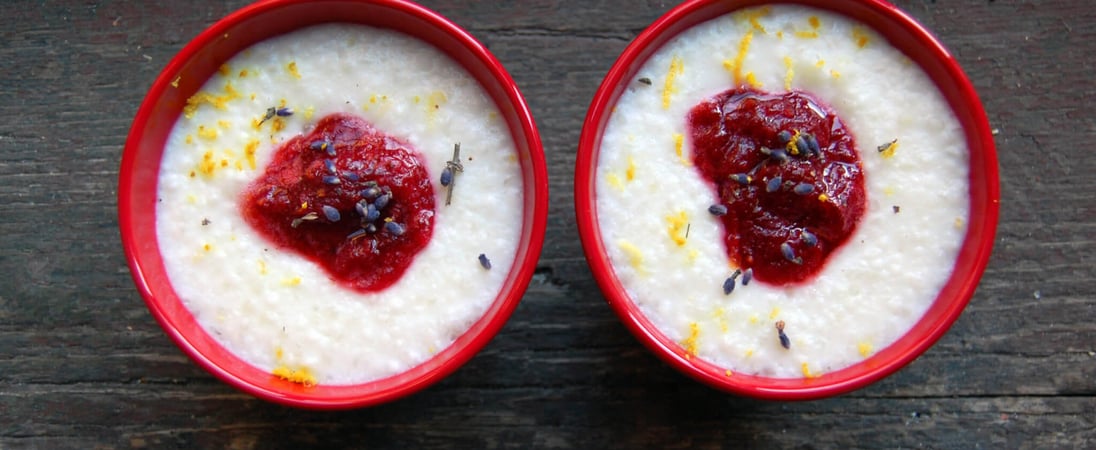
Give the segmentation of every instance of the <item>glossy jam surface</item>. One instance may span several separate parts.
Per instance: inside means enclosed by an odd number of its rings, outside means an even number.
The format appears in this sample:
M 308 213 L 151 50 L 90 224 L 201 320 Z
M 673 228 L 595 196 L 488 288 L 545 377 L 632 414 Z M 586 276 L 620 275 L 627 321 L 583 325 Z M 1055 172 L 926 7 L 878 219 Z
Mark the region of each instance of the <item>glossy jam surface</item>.
M 776 285 L 800 283 L 808 280 L 822 269 L 828 256 L 849 238 L 864 214 L 866 198 L 862 168 L 853 138 L 836 114 L 804 92 L 796 91 L 777 94 L 741 87 L 726 91 L 695 106 L 688 114 L 688 128 L 693 147 L 693 163 L 704 179 L 713 184 L 726 213 L 720 216 L 724 226 L 724 238 L 729 258 L 742 268 L 752 268 L 756 279 Z
M 311 133 L 291 139 L 279 148 L 264 173 L 251 183 L 244 192 L 241 205 L 244 219 L 269 241 L 304 256 L 322 266 L 334 279 L 348 287 L 363 292 L 372 292 L 384 289 L 397 281 L 429 241 L 433 230 L 435 197 L 423 159 L 408 145 L 376 129 L 369 123 L 353 115 L 337 114 L 322 118 Z

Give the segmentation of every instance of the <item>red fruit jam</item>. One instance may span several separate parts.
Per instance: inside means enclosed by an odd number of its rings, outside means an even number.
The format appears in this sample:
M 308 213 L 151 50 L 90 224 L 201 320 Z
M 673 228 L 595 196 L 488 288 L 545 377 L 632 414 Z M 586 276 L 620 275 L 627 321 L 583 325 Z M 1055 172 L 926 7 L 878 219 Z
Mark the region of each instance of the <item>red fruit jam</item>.
M 717 188 L 719 203 L 727 209 L 721 217 L 728 257 L 740 267 L 753 269 L 755 278 L 771 284 L 782 285 L 804 282 L 820 271 L 829 255 L 849 238 L 863 215 L 867 203 L 862 169 L 852 136 L 833 111 L 804 92 L 797 91 L 774 94 L 740 86 L 724 92 L 694 107 L 689 113 L 688 121 L 693 147 L 693 161 L 700 174 Z M 713 206 L 713 213 L 722 213 L 721 207 Z
M 426 246 L 432 234 L 434 215 L 434 192 L 422 158 L 406 144 L 378 130 L 362 119 L 349 115 L 336 114 L 322 118 L 310 134 L 294 138 L 279 148 L 264 173 L 245 189 L 242 201 L 243 218 L 262 235 L 280 247 L 295 251 L 323 267 L 334 279 L 355 290 L 369 292 L 381 290 L 396 282 L 411 264 L 416 254 Z

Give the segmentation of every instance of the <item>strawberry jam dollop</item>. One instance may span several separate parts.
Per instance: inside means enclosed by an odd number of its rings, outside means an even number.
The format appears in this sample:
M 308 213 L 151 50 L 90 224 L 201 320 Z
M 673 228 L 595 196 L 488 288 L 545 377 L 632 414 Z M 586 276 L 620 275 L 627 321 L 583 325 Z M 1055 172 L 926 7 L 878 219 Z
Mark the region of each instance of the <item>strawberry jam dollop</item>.
M 862 168 L 852 135 L 833 111 L 804 92 L 768 93 L 745 87 L 739 87 L 721 93 L 695 106 L 688 114 L 688 126 L 692 144 L 694 167 L 717 191 L 718 203 L 709 210 L 722 220 L 728 257 L 741 268 L 752 268 L 756 279 L 776 286 L 805 282 L 822 269 L 829 255 L 847 241 L 861 219 L 866 208 L 866 195 Z
M 337 281 L 352 289 L 363 292 L 379 291 L 395 283 L 412 263 L 414 258 L 427 244 L 432 234 L 435 208 L 434 192 L 422 157 L 407 144 L 378 130 L 364 120 L 351 115 L 335 114 L 322 118 L 311 133 L 291 139 L 278 149 L 263 173 L 246 188 L 242 200 L 242 214 L 247 223 L 267 239 L 282 248 L 296 252 L 321 266 Z

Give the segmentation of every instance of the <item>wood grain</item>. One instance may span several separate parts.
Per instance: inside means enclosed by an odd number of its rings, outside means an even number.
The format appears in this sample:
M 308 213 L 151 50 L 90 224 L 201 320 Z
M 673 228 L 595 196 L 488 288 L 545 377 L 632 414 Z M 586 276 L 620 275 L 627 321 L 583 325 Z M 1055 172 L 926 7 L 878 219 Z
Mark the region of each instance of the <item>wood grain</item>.
M 373 408 L 334 413 L 294 410 L 254 399 L 219 382 L 190 362 L 156 326 L 132 284 L 118 238 L 115 191 L 120 153 L 134 113 L 154 77 L 186 41 L 224 15 L 246 4 L 242 1 L 17 1 L 0 2 L 0 155 L 0 409 L 0 448 L 211 448 L 260 449 L 286 447 L 499 448 L 638 447 L 671 448 L 777 447 L 1096 448 L 1096 218 L 1096 120 L 1090 108 L 1096 91 L 1096 11 L 1083 1 L 895 1 L 934 32 L 952 51 L 978 90 L 996 133 L 1002 181 L 1002 217 L 991 263 L 967 311 L 936 346 L 901 372 L 863 390 L 824 401 L 797 403 L 762 402 L 721 394 L 693 382 L 659 362 L 631 337 L 605 304 L 582 256 L 573 214 L 572 176 L 582 119 L 599 82 L 628 41 L 674 4 L 654 1 L 421 1 L 470 31 L 496 54 L 521 87 L 542 132 L 550 172 L 551 204 L 545 248 L 533 283 L 511 320 L 483 352 L 449 378 L 407 399 Z

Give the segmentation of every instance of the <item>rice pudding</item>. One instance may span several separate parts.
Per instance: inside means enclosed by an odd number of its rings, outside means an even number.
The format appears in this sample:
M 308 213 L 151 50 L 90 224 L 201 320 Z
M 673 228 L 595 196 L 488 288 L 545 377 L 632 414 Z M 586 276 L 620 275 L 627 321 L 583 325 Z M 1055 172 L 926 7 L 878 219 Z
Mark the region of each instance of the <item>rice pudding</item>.
M 601 140 L 596 177 L 597 220 L 615 275 L 643 314 L 688 357 L 701 359 L 735 372 L 777 378 L 813 377 L 850 366 L 895 342 L 922 317 L 950 275 L 964 236 L 968 213 L 968 156 L 962 128 L 936 86 L 918 66 L 868 27 L 827 11 L 791 5 L 776 5 L 739 11 L 695 26 L 676 36 L 644 62 L 613 108 Z M 714 150 L 697 131 L 697 113 L 714 103 L 721 114 L 746 101 L 743 111 L 769 109 L 761 100 L 793 98 L 805 110 L 841 126 L 853 151 L 839 159 L 848 176 L 845 191 L 821 175 L 833 158 L 837 129 L 800 123 L 783 128 L 759 124 L 754 142 L 722 140 Z M 749 222 L 776 237 L 760 240 L 728 225 L 754 212 L 780 219 Z M 820 203 L 842 208 L 839 228 L 829 219 L 811 224 L 813 214 L 791 215 Z M 739 159 L 712 164 L 712 155 L 747 155 L 754 160 L 721 172 L 712 171 Z M 734 210 L 742 192 L 756 196 L 749 208 Z M 742 249 L 763 243 L 766 254 L 751 259 Z M 829 250 L 810 267 L 807 252 L 824 246 Z M 776 214 L 766 209 L 795 203 L 803 205 Z M 736 118 L 714 127 L 728 129 L 742 121 Z M 777 268 L 764 277 L 759 269 L 765 263 Z M 860 187 L 862 199 L 841 195 Z M 817 231 L 826 226 L 842 230 L 842 235 Z M 766 196 L 780 196 L 781 200 L 767 203 Z
M 405 372 L 448 346 L 491 307 L 513 263 L 521 230 L 522 179 L 515 145 L 496 105 L 471 75 L 437 49 L 407 35 L 360 25 L 328 24 L 303 29 L 255 44 L 231 58 L 190 100 L 170 134 L 160 167 L 156 223 L 158 242 L 174 290 L 208 334 L 242 360 L 282 378 L 305 384 L 345 385 L 370 381 Z M 341 275 L 317 256 L 271 237 L 245 213 L 261 180 L 267 177 L 310 190 L 311 199 L 280 229 L 301 230 L 313 226 L 349 223 L 345 240 L 358 243 L 425 235 L 422 245 L 407 254 L 406 267 L 380 284 L 354 285 L 357 275 Z M 373 138 L 376 144 L 361 152 L 402 152 L 428 182 L 408 190 L 424 194 L 406 220 L 394 208 L 407 200 L 391 178 L 379 181 L 377 168 L 345 156 L 346 147 L 331 139 L 332 148 L 312 148 L 316 141 L 324 142 L 333 120 L 365 131 L 354 135 L 354 143 Z M 311 168 L 300 170 L 299 179 L 279 164 L 290 150 Z M 361 193 L 362 199 L 331 201 L 337 188 Z M 371 206 L 383 215 L 367 221 Z M 423 223 L 423 235 L 412 226 L 414 219 Z M 373 181 L 378 195 L 365 194 Z M 389 205 L 379 199 L 395 191 Z M 298 185 L 311 176 L 319 183 Z M 382 258 L 369 264 L 389 264 Z

